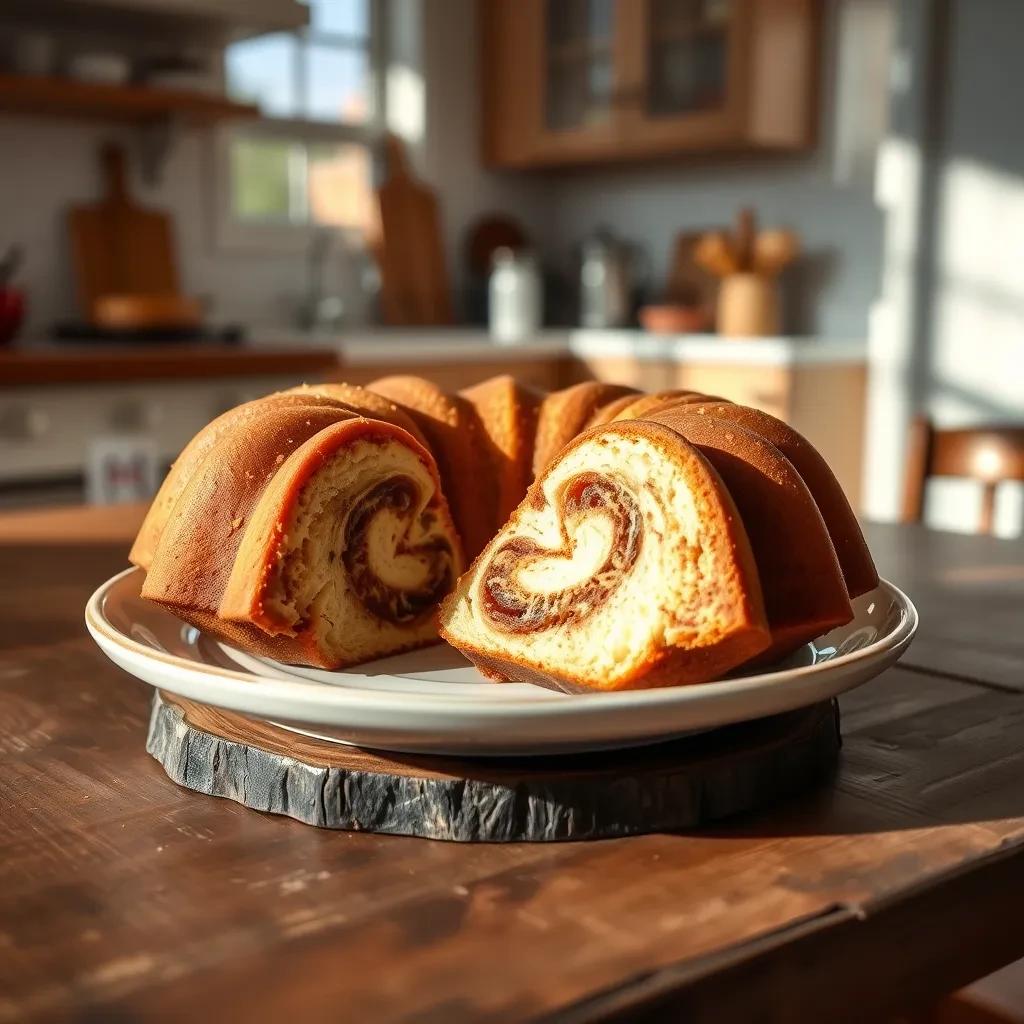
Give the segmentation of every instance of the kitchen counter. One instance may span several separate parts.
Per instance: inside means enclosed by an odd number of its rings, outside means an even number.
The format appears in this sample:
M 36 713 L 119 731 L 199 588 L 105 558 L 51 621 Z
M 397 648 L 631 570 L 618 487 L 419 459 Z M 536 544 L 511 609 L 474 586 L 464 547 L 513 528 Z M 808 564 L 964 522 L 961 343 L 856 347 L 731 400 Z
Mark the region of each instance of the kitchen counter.
M 60 345 L 52 344 L 0 350 L 0 386 L 99 383 L 112 383 L 129 381 L 289 375 L 324 376 L 337 370 L 337 357 L 333 351 L 319 347 L 222 346 L 178 343 L 142 346 Z
M 345 368 L 380 367 L 383 372 L 394 366 L 410 369 L 444 363 L 520 364 L 539 361 L 582 360 L 606 358 L 668 363 L 711 362 L 719 364 L 789 367 L 811 365 L 864 364 L 866 357 L 866 344 L 791 337 L 726 340 L 716 335 L 654 335 L 638 330 L 548 329 L 523 342 L 497 345 L 483 329 L 453 328 L 364 329 L 342 334 L 320 336 L 269 330 L 255 333 L 254 340 L 238 346 L 180 344 L 111 346 L 39 344 L 0 351 L 0 386 L 126 382 L 141 380 L 263 376 L 281 374 L 303 377 L 344 376 Z
M 452 361 L 505 361 L 512 363 L 547 358 L 634 358 L 641 361 L 701 362 L 782 366 L 853 363 L 863 364 L 866 360 L 866 341 L 824 341 L 811 337 L 786 336 L 745 339 L 724 339 L 714 334 L 658 335 L 635 329 L 607 330 L 576 328 L 549 328 L 522 342 L 501 345 L 493 341 L 485 330 L 461 327 L 434 328 L 357 329 L 350 332 L 321 336 L 255 331 L 253 345 L 258 348 L 265 344 L 283 347 L 294 345 L 313 345 L 336 352 L 342 365 L 419 364 Z

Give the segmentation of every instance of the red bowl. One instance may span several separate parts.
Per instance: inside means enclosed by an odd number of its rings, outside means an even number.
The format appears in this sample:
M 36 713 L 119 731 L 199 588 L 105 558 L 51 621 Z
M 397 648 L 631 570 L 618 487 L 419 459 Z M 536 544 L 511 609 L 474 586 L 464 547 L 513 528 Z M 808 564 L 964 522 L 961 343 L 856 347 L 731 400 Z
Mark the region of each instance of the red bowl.
M 639 310 L 638 317 L 642 327 L 649 332 L 659 334 L 681 334 L 706 332 L 711 326 L 711 317 L 705 308 L 670 304 L 644 306 Z
M 24 293 L 20 289 L 8 288 L 0 288 L 0 345 L 9 343 L 16 335 L 23 321 L 26 306 Z

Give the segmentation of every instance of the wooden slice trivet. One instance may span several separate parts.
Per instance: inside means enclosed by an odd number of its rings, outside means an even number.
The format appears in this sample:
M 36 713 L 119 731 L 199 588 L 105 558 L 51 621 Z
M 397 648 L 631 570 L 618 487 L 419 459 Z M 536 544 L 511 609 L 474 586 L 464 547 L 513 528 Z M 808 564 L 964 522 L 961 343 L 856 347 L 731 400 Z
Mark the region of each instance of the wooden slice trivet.
M 541 841 L 590 839 L 687 828 L 767 806 L 829 776 L 840 748 L 839 711 L 834 701 L 657 745 L 615 751 L 531 758 L 469 759 L 380 753 L 304 736 L 242 715 L 159 693 L 155 696 L 146 747 L 175 782 L 201 793 L 229 798 L 256 810 L 286 815 L 315 826 L 463 841 Z

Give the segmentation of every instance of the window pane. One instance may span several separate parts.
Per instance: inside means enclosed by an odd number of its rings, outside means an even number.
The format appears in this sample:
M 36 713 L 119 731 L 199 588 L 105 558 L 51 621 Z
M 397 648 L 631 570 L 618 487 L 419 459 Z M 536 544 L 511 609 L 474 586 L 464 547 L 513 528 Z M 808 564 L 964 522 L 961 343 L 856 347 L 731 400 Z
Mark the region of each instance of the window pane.
M 225 67 L 228 91 L 233 98 L 258 103 L 266 116 L 295 116 L 298 112 L 295 65 L 297 40 L 286 32 L 234 43 L 227 47 L 225 58 Z
M 309 44 L 306 51 L 307 65 L 306 115 L 313 120 L 363 124 L 370 115 L 370 73 L 367 51 L 360 49 Z
M 244 220 L 288 222 L 292 219 L 293 200 L 292 169 L 294 163 L 293 144 L 287 141 L 252 138 L 237 138 L 231 143 L 231 176 L 234 213 L 237 218 Z
M 310 25 L 313 30 L 319 32 L 328 32 L 365 38 L 369 35 L 369 0 L 306 0 L 310 10 Z
M 370 153 L 367 147 L 355 144 L 317 144 L 309 147 L 308 155 L 309 179 L 308 189 L 310 218 L 314 223 L 369 230 L 376 216 L 376 206 L 372 183 L 372 173 Z

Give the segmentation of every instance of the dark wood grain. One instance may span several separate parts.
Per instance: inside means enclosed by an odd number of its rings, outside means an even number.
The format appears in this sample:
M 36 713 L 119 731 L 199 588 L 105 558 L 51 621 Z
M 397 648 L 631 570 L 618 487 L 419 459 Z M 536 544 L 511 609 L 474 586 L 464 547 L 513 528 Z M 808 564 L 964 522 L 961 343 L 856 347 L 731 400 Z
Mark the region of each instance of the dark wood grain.
M 272 724 L 167 694 L 155 695 L 146 746 L 174 781 L 197 793 L 231 799 L 247 807 L 286 816 L 319 827 L 467 842 L 490 842 L 590 840 L 691 827 L 766 808 L 822 782 L 833 773 L 840 745 L 838 706 L 829 701 L 757 721 L 740 723 L 704 734 L 628 750 L 544 757 L 489 759 L 386 754 L 307 736 Z
M 880 572 L 912 597 L 922 621 L 916 639 L 903 661 L 905 665 L 1017 690 L 1024 688 L 1024 541 L 931 530 L 919 525 L 867 524 L 866 535 Z
M 129 381 L 272 375 L 293 375 L 299 379 L 305 374 L 317 379 L 332 376 L 338 368 L 338 355 L 329 349 L 257 349 L 209 344 L 167 344 L 132 347 L 127 345 L 50 348 L 43 350 L 21 349 L 0 350 L 0 387 L 103 382 L 114 383 Z
M 143 748 L 150 692 L 108 663 L 83 632 L 81 607 L 95 583 L 124 564 L 109 523 L 91 543 L 88 527 L 113 513 L 92 513 L 61 538 L 0 517 L 0 598 L 14 621 L 0 636 L 0 1020 L 176 1021 L 186 1019 L 476 1020 L 672 1018 L 716 1021 L 849 1020 L 858 1006 L 881 1015 L 912 999 L 931 997 L 1024 953 L 1024 744 L 1024 695 L 932 672 L 897 668 L 843 697 L 844 746 L 835 783 L 769 811 L 698 831 L 586 843 L 469 845 L 313 829 L 225 801 L 201 798 L 173 784 Z M 923 607 L 932 599 L 929 578 L 949 568 L 994 566 L 982 537 L 974 554 L 897 529 L 885 543 L 927 551 L 934 562 L 908 587 Z M 973 601 L 983 610 L 997 600 L 979 583 Z

